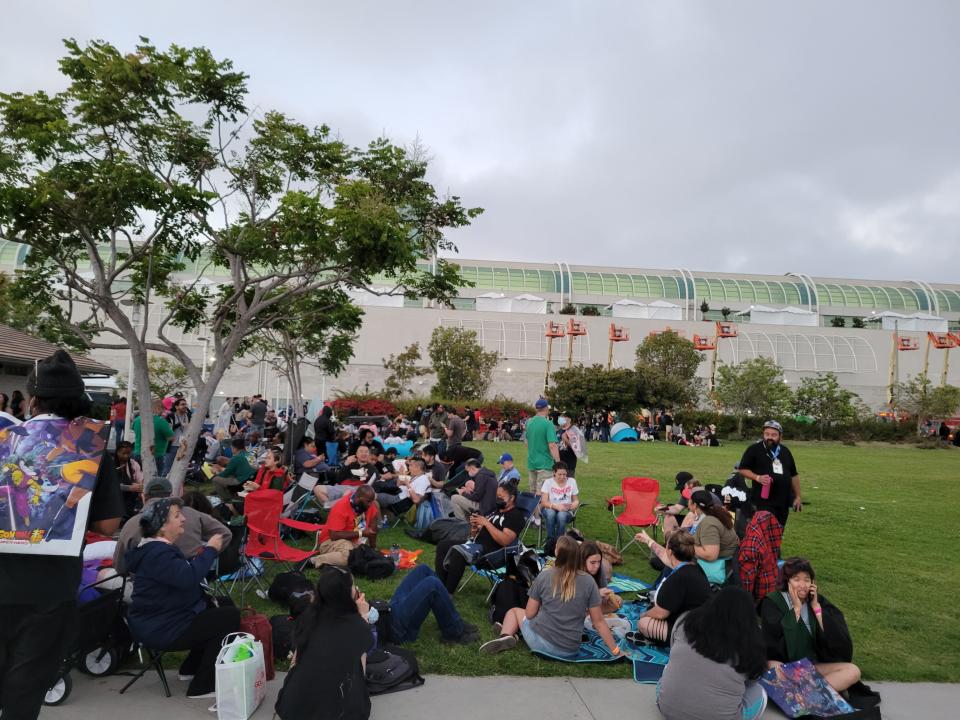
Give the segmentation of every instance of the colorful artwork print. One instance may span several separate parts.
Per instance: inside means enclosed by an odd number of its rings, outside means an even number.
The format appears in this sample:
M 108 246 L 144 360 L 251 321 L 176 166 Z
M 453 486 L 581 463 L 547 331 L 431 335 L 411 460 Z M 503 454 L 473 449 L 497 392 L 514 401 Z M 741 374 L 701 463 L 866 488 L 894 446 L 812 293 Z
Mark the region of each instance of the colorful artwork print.
M 818 673 L 809 659 L 804 658 L 798 661 L 784 664 L 766 671 L 760 678 L 760 682 L 773 702 L 790 718 L 812 715 L 828 717 L 854 712 L 853 708 L 830 686 L 822 675 Z
M 20 424 L 0 425 L 0 553 L 79 556 L 93 492 L 109 435 L 109 426 L 102 422 L 81 418 L 72 421 L 45 415 Z

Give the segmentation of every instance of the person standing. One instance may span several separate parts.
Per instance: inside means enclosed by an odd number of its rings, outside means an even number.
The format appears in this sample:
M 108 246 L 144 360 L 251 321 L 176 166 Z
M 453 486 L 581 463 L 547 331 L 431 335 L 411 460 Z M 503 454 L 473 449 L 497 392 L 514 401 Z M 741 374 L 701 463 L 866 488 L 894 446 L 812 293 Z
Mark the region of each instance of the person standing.
M 428 423 L 428 427 L 430 443 L 434 445 L 437 449 L 438 455 L 442 456 L 447 446 L 447 436 L 446 429 L 448 417 L 444 405 L 438 403 L 431 414 Z
M 329 405 L 325 405 L 315 420 L 314 425 L 314 439 L 318 449 L 325 453 L 327 463 L 331 466 L 339 466 L 340 462 L 336 427 L 333 421 L 333 409 Z
M 162 400 L 154 399 L 152 406 L 152 420 L 154 431 L 154 446 L 147 449 L 152 450 L 156 465 L 157 474 L 163 477 L 166 473 L 165 458 L 169 444 L 173 437 L 173 431 L 170 425 L 164 418 Z M 143 451 L 141 439 L 141 416 L 139 415 L 133 420 L 133 429 L 135 438 L 134 449 L 134 456 L 142 458 Z
M 547 416 L 549 412 L 549 404 L 544 398 L 540 398 L 535 403 L 536 414 L 526 423 L 526 441 L 528 452 L 527 465 L 528 469 L 529 491 L 539 496 L 541 483 L 552 476 L 552 470 L 554 463 L 560 461 L 556 429 Z M 534 522 L 539 525 L 539 508 L 538 515 Z
M 738 473 L 745 478 L 752 481 L 751 500 L 758 510 L 766 510 L 774 514 L 784 529 L 786 525 L 791 507 L 798 512 L 802 510 L 802 504 L 799 474 L 792 454 L 786 446 L 781 444 L 782 434 L 782 427 L 778 421 L 768 420 L 763 427 L 763 438 L 746 449 L 740 461 Z
M 125 396 L 120 396 L 111 407 L 110 418 L 115 434 L 115 446 L 119 444 L 124 438 L 124 434 L 127 408 Z
M 253 400 L 250 406 L 250 424 L 249 433 L 258 433 L 262 438 L 264 434 L 266 416 L 268 407 L 261 394 L 253 395 Z
M 467 438 L 468 430 L 468 426 L 464 419 L 454 413 L 450 413 L 447 418 L 445 431 L 447 440 L 446 445 L 448 450 L 462 444 L 465 439 L 471 439 L 473 437 Z M 468 418 L 469 416 L 469 408 L 468 410 Z
M 31 720 L 38 717 L 46 692 L 56 679 L 75 614 L 77 590 L 81 583 L 81 556 L 2 553 L 0 557 L 0 662 L 0 714 L 7 720 Z M 39 420 L 57 417 L 73 420 L 86 414 L 90 409 L 82 378 L 73 361 L 65 351 L 57 350 L 53 355 L 37 363 L 27 379 L 30 416 Z M 124 511 L 119 484 L 114 474 L 114 463 L 104 456 L 90 500 L 86 526 L 95 532 L 110 536 L 118 529 Z

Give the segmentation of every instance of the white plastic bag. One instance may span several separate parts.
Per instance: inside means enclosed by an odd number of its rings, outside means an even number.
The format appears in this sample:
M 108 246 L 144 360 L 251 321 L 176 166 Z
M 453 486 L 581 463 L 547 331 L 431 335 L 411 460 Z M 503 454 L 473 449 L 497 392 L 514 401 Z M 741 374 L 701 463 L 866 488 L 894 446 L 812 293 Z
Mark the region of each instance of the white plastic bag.
M 215 665 L 216 691 L 216 704 L 218 720 L 248 720 L 264 699 L 266 692 L 266 679 L 265 664 L 262 644 L 251 635 L 246 633 L 235 633 L 225 637 Z

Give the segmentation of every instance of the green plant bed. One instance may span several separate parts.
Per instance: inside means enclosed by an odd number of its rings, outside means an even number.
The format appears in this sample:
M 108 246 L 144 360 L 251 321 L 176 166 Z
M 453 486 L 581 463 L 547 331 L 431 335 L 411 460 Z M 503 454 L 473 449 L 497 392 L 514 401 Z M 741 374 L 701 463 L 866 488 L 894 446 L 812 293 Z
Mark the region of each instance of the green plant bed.
M 803 497 L 809 504 L 804 512 L 791 514 L 784 541 L 783 555 L 803 554 L 813 561 L 820 591 L 844 611 L 854 639 L 855 657 L 869 680 L 960 682 L 960 617 L 955 610 L 956 552 L 952 542 L 960 533 L 959 506 L 960 451 L 922 452 L 913 447 L 872 443 L 850 448 L 838 442 L 790 443 L 801 473 Z M 590 463 L 578 465 L 576 475 L 586 507 L 578 516 L 578 526 L 589 537 L 615 542 L 615 527 L 603 499 L 618 494 L 622 476 L 648 476 L 660 479 L 662 500 L 674 500 L 673 478 L 678 470 L 688 470 L 703 481 L 723 483 L 747 444 L 729 442 L 718 448 L 681 447 L 664 443 L 610 444 L 589 443 Z M 435 621 L 429 618 L 411 648 L 416 651 L 424 672 L 460 675 L 493 674 L 619 678 L 631 677 L 628 663 L 570 664 L 542 660 L 522 648 L 494 656 L 481 656 L 474 646 L 442 645 Z M 485 601 L 490 584 L 477 577 L 454 599 L 465 620 L 479 626 L 484 640 L 495 636 L 488 624 Z M 414 541 L 399 529 L 382 532 L 379 545 L 385 549 L 395 542 L 408 549 L 423 548 L 422 561 L 434 566 L 434 546 Z M 500 452 L 511 452 L 522 470 L 527 452 L 523 443 L 470 443 L 484 451 L 486 465 L 493 467 Z M 651 582 L 655 577 L 642 551 L 635 546 L 626 551 L 625 564 L 616 570 Z M 403 576 L 401 572 L 384 581 L 357 580 L 368 597 L 388 599 Z M 248 593 L 247 602 L 269 616 L 282 611 L 278 605 Z M 277 571 L 270 566 L 267 579 Z

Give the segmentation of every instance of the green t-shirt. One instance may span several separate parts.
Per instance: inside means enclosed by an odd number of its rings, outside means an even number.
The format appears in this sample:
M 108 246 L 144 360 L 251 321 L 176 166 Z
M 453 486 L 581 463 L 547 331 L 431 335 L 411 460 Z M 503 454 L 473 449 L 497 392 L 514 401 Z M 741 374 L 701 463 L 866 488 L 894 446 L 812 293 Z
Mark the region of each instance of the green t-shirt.
M 252 478 L 255 474 L 255 470 L 252 463 L 252 457 L 248 452 L 242 451 L 234 454 L 220 475 L 226 477 L 235 477 L 241 484 Z
M 163 457 L 166 453 L 174 433 L 169 423 L 162 417 L 157 415 L 153 415 L 154 443 L 154 456 L 158 458 Z M 141 419 L 138 415 L 133 421 L 132 427 L 135 434 L 134 455 L 141 456 Z
M 556 431 L 552 422 L 544 416 L 538 415 L 531 418 L 526 425 L 526 439 L 528 451 L 528 470 L 535 471 L 552 469 L 554 461 L 549 449 L 549 444 L 558 442 Z

